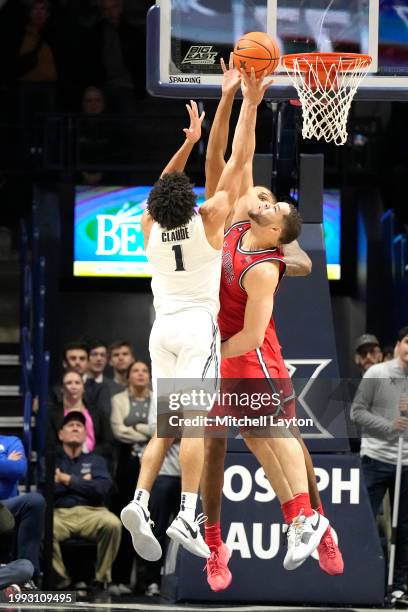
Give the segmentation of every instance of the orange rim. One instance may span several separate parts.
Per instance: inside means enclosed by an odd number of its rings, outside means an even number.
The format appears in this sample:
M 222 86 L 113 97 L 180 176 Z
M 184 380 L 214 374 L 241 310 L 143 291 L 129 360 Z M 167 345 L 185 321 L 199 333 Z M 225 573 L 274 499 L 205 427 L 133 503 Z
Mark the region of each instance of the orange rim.
M 291 54 L 281 56 L 281 62 L 284 67 L 289 70 L 294 70 L 295 61 L 299 70 L 303 72 L 309 72 L 312 63 L 318 60 L 326 67 L 340 67 L 341 62 L 341 72 L 352 72 L 356 67 L 361 68 L 367 68 L 371 63 L 372 59 L 370 55 L 351 53 L 336 53 L 332 52 L 326 53 L 313 52 L 309 53 Z

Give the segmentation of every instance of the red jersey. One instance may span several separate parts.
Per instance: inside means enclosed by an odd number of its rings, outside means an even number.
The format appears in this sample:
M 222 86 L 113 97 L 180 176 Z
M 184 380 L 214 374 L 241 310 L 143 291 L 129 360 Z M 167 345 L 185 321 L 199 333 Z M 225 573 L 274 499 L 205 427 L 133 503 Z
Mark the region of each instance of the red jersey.
M 258 251 L 247 251 L 242 248 L 242 241 L 245 234 L 250 229 L 250 223 L 245 221 L 233 224 L 225 233 L 222 257 L 222 267 L 220 291 L 220 309 L 218 320 L 221 336 L 223 341 L 242 330 L 244 323 L 245 310 L 247 301 L 247 294 L 243 286 L 244 275 L 257 264 L 267 261 L 279 261 L 279 283 L 284 273 L 286 266 L 281 249 L 277 247 Z M 271 318 L 265 336 L 269 343 L 280 351 L 280 346 L 276 336 L 274 321 L 271 312 Z
M 280 404 L 263 407 L 259 414 L 283 415 L 291 419 L 295 414 L 295 396 L 290 378 L 281 353 L 281 349 L 277 337 L 272 312 L 262 346 L 242 355 L 221 360 L 221 375 L 226 391 L 243 389 L 247 393 L 267 393 L 271 391 L 280 395 L 281 400 Z M 247 251 L 242 248 L 242 240 L 250 226 L 250 222 L 239 222 L 230 227 L 224 238 L 220 292 L 221 305 L 218 320 L 222 340 L 226 340 L 244 328 L 245 309 L 247 302 L 247 294 L 243 286 L 244 275 L 256 265 L 266 261 L 276 261 L 279 265 L 279 283 L 283 275 L 286 267 L 281 249 L 276 248 L 254 251 Z M 229 407 L 217 404 L 212 409 L 211 416 L 230 414 Z M 232 406 L 231 413 L 242 412 L 253 417 L 252 407 Z

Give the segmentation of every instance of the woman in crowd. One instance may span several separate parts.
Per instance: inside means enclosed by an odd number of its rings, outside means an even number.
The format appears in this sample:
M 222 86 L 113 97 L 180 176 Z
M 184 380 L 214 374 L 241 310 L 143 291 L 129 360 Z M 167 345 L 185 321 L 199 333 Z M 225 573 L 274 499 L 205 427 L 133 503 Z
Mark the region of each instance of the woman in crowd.
M 150 374 L 148 365 L 141 361 L 135 361 L 129 367 L 127 373 L 127 389 L 112 397 L 111 425 L 114 437 L 117 441 L 119 448 L 115 481 L 117 486 L 117 493 L 114 503 L 114 512 L 119 516 L 122 508 L 133 495 L 140 468 L 140 459 L 147 443 L 155 430 L 155 418 L 152 395 L 150 388 Z M 113 594 L 127 594 L 131 592 L 128 586 L 131 580 L 132 565 L 130 561 L 135 555 L 130 536 L 128 530 L 122 530 L 122 540 L 118 555 L 113 566 L 113 584 L 110 589 Z
M 59 441 L 58 433 L 62 426 L 64 416 L 69 412 L 74 410 L 84 413 L 86 424 L 86 439 L 83 450 L 84 453 L 95 452 L 104 456 L 110 466 L 112 458 L 112 439 L 109 420 L 107 416 L 101 411 L 92 406 L 86 406 L 84 399 L 84 384 L 81 375 L 73 369 L 67 369 L 64 373 L 62 381 L 62 402 L 54 403 L 50 408 L 50 427 L 52 440 L 56 443 Z

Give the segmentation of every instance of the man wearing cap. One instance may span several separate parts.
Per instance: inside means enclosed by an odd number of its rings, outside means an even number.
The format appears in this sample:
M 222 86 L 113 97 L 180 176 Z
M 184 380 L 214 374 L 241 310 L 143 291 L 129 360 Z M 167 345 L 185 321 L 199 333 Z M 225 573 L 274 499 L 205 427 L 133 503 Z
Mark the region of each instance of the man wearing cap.
M 351 412 L 352 420 L 360 426 L 362 431 L 361 452 L 362 468 L 374 516 L 378 514 L 379 509 L 386 492 L 390 492 L 392 499 L 394 490 L 399 436 L 403 435 L 404 440 L 402 459 L 402 468 L 395 566 L 393 585 L 393 601 L 399 605 L 408 607 L 408 595 L 405 590 L 408 571 L 408 325 L 399 331 L 396 349 L 397 357 L 390 361 L 373 365 L 367 369 L 362 379 L 352 405 Z
M 72 411 L 65 416 L 59 435 L 62 446 L 62 453 L 56 458 L 55 491 L 53 567 L 59 577 L 58 588 L 66 588 L 71 582 L 62 559 L 60 542 L 74 536 L 78 536 L 97 541 L 97 555 L 94 590 L 103 590 L 111 580 L 111 568 L 118 551 L 121 535 L 121 524 L 118 518 L 105 507 L 105 501 L 111 487 L 112 481 L 104 458 L 94 453 L 84 454 L 81 449 L 86 437 L 85 426 L 85 418 L 82 412 Z
M 383 357 L 379 342 L 376 336 L 371 334 L 366 333 L 358 337 L 355 343 L 354 362 L 359 368 L 362 376 L 371 366 L 382 362 L 382 357 Z

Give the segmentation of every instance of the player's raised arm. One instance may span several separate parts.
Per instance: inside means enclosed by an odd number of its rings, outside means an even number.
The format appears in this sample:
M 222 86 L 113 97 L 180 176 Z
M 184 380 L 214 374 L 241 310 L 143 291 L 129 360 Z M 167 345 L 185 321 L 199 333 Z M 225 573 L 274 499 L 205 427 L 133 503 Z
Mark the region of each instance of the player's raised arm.
M 162 173 L 161 176 L 174 172 L 183 172 L 186 164 L 195 144 L 200 140 L 202 123 L 205 116 L 205 111 L 200 115 L 195 101 L 191 100 L 190 105 L 186 105 L 187 110 L 190 118 L 190 127 L 183 130 L 186 138 L 183 144 L 167 164 Z
M 221 355 L 222 359 L 239 356 L 259 348 L 263 343 L 266 331 L 270 321 L 273 309 L 274 301 L 274 294 L 279 281 L 279 267 L 273 263 L 269 262 L 266 264 L 260 264 L 256 266 L 245 275 L 244 280 L 244 286 L 248 297 L 245 309 L 244 324 L 241 330 L 222 343 L 221 348 Z
M 223 59 L 221 59 L 221 65 L 223 72 L 222 84 L 221 87 L 222 93 L 212 125 L 207 146 L 205 166 L 206 181 L 205 190 L 205 196 L 207 200 L 214 195 L 223 170 L 226 164 L 225 159 L 225 154 L 228 142 L 229 129 L 229 125 L 232 108 L 235 95 L 239 88 L 241 83 L 241 76 L 238 70 L 234 67 L 233 56 L 231 52 L 229 61 L 228 70 Z
M 210 215 L 218 226 L 220 219 L 224 223 L 235 203 L 239 193 L 242 172 L 250 154 L 247 144 L 250 138 L 250 134 L 254 132 L 256 123 L 257 109 L 269 84 L 263 84 L 263 77 L 256 79 L 253 69 L 250 76 L 242 72 L 241 85 L 244 97 L 241 108 L 240 115 L 234 137 L 231 156 L 223 171 L 218 185 L 216 194 L 201 207 L 200 212 L 205 216 Z
M 243 169 L 253 156 L 252 144 L 255 132 L 257 112 L 257 108 L 262 100 L 266 89 L 270 86 L 270 81 L 264 83 L 265 72 L 258 80 L 252 67 L 250 77 L 244 72 L 241 73 L 241 86 L 244 97 L 238 122 L 235 132 L 234 137 L 231 156 L 221 175 L 220 180 L 217 187 L 217 191 L 224 191 L 233 192 L 235 199 L 239 192 Z M 234 184 L 230 184 L 233 180 Z
M 166 174 L 174 172 L 183 172 L 191 152 L 195 144 L 200 140 L 202 123 L 205 116 L 204 111 L 200 117 L 196 102 L 192 100 L 186 106 L 190 119 L 190 124 L 188 128 L 184 128 L 183 131 L 185 134 L 185 141 L 168 163 L 161 174 L 161 178 Z M 153 221 L 148 211 L 146 209 L 141 216 L 141 223 L 145 249 L 147 248 L 148 242 Z

